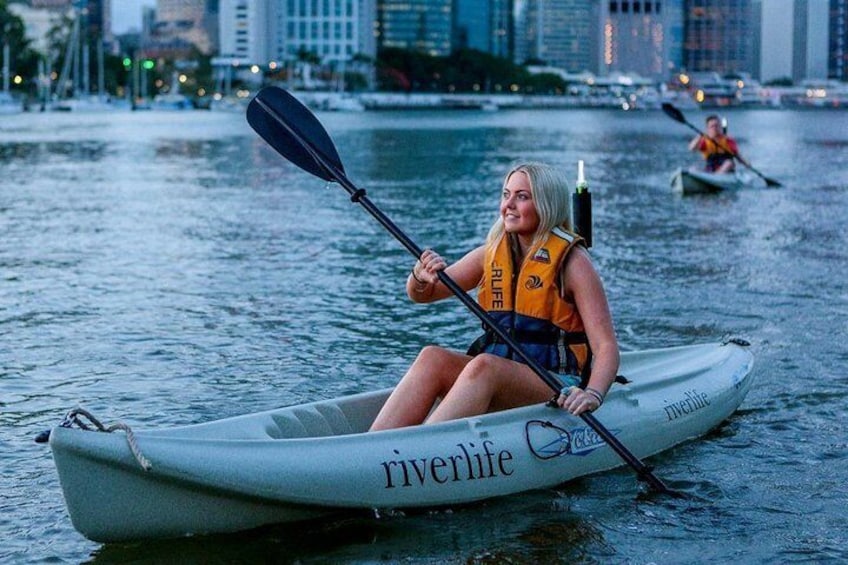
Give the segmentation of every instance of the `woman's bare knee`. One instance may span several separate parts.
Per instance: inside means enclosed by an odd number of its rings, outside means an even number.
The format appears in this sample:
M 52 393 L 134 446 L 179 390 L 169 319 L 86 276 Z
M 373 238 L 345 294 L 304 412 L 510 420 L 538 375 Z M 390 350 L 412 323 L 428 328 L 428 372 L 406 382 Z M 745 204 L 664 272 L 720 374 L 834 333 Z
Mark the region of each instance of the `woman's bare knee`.
M 502 367 L 504 359 L 488 353 L 483 353 L 476 356 L 470 360 L 463 371 L 463 375 L 467 374 L 468 378 L 477 379 L 484 377 L 496 375 Z

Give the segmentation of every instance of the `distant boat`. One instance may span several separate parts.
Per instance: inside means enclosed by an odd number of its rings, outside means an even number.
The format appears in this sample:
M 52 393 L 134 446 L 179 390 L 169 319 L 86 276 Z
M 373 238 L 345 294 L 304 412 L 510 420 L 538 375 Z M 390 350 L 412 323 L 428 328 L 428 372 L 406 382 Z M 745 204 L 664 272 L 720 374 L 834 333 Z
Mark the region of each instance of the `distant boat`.
M 121 108 L 125 109 L 129 107 L 125 101 L 116 102 L 110 97 L 102 97 L 95 95 L 87 97 L 81 97 L 69 98 L 53 102 L 50 106 L 50 110 L 59 111 L 90 112 L 109 112 Z
M 104 75 L 104 56 L 102 39 L 97 40 L 97 59 L 98 93 L 92 93 L 89 87 L 89 55 L 88 43 L 84 39 L 80 20 L 82 15 L 75 9 L 73 25 L 64 56 L 63 66 L 52 98 L 46 94 L 43 108 L 55 111 L 94 112 L 112 111 L 121 108 L 129 108 L 126 104 L 115 103 L 105 90 Z
M 179 87 L 180 83 L 176 72 L 174 72 L 172 78 L 170 91 L 162 94 L 157 94 L 153 99 L 149 109 L 164 111 L 172 111 L 191 110 L 195 108 L 194 104 L 190 98 L 180 92 Z
M 209 105 L 209 110 L 216 112 L 245 113 L 249 102 L 251 98 L 243 98 L 231 95 L 227 96 L 216 94 L 212 99 Z
M 343 95 L 329 96 L 326 102 L 326 109 L 330 111 L 351 112 L 361 112 L 365 110 L 365 106 L 356 98 L 350 95 L 341 94 Z
M 16 99 L 10 92 L 0 91 L 0 115 L 6 115 L 17 114 L 23 112 L 23 105 L 21 101 Z
M 170 93 L 166 94 L 159 94 L 154 97 L 150 105 L 150 109 L 164 111 L 177 111 L 194 109 L 194 106 L 191 100 L 185 95 L 178 93 Z
M 672 190 L 677 193 L 684 194 L 706 194 L 738 189 L 744 186 L 745 182 L 740 176 L 735 173 L 714 173 L 692 169 L 681 169 L 676 170 L 671 179 Z

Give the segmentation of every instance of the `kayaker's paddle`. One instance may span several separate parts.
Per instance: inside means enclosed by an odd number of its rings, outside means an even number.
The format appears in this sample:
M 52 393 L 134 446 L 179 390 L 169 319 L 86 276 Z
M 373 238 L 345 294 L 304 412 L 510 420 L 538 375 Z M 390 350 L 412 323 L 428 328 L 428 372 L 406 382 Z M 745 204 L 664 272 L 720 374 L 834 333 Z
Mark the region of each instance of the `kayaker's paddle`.
M 302 169 L 327 181 L 335 181 L 349 193 L 352 201 L 361 205 L 407 249 L 417 259 L 424 252 L 369 200 L 364 189 L 357 188 L 346 176 L 335 146 L 326 131 L 312 112 L 286 91 L 277 87 L 266 87 L 260 91 L 250 103 L 247 110 L 247 120 L 253 129 L 281 155 Z M 555 393 L 559 394 L 564 384 L 525 353 L 519 345 L 492 320 L 488 313 L 444 272 L 440 270 L 438 278 L 448 289 L 525 362 Z M 623 460 L 635 470 L 639 479 L 646 482 L 659 493 L 679 495 L 667 487 L 652 473 L 651 469 L 636 457 L 624 446 L 590 413 L 582 413 L 581 417 Z
M 700 129 L 688 122 L 682 112 L 670 103 L 666 102 L 662 104 L 663 111 L 672 119 L 687 126 L 694 131 L 704 137 L 707 137 Z M 751 165 L 740 159 L 737 152 L 732 151 L 731 149 L 722 143 L 721 147 L 730 153 L 746 167 L 764 180 L 768 187 L 778 187 L 783 186 L 777 181 L 767 177 L 762 173 Z

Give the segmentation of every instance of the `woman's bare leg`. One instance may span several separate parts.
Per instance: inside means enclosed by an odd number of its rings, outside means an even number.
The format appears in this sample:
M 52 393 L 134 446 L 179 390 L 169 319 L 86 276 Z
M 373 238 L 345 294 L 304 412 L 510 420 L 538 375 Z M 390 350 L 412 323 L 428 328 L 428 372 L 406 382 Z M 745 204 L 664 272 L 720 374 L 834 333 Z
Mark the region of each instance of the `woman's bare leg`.
M 548 401 L 553 396 L 553 392 L 528 366 L 506 359 L 488 354 L 480 354 L 467 363 L 439 405 L 426 421 L 430 424 L 494 411 Z
M 422 423 L 429 413 L 437 399 L 446 395 L 453 385 L 461 371 L 472 358 L 468 356 L 436 346 L 426 346 L 419 354 L 386 402 L 371 426 L 370 431 L 375 431 L 403 427 Z

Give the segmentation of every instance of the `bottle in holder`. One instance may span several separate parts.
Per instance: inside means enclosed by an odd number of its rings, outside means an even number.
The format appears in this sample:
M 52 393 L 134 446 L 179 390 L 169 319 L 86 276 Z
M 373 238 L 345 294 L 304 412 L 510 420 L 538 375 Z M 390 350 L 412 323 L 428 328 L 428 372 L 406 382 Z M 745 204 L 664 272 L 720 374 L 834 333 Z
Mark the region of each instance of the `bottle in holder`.
M 591 247 L 592 243 L 592 220 L 591 197 L 588 183 L 585 179 L 584 172 L 584 160 L 578 160 L 578 177 L 575 189 L 575 193 L 572 196 L 572 205 L 573 227 L 577 234 L 585 239 L 587 247 Z

